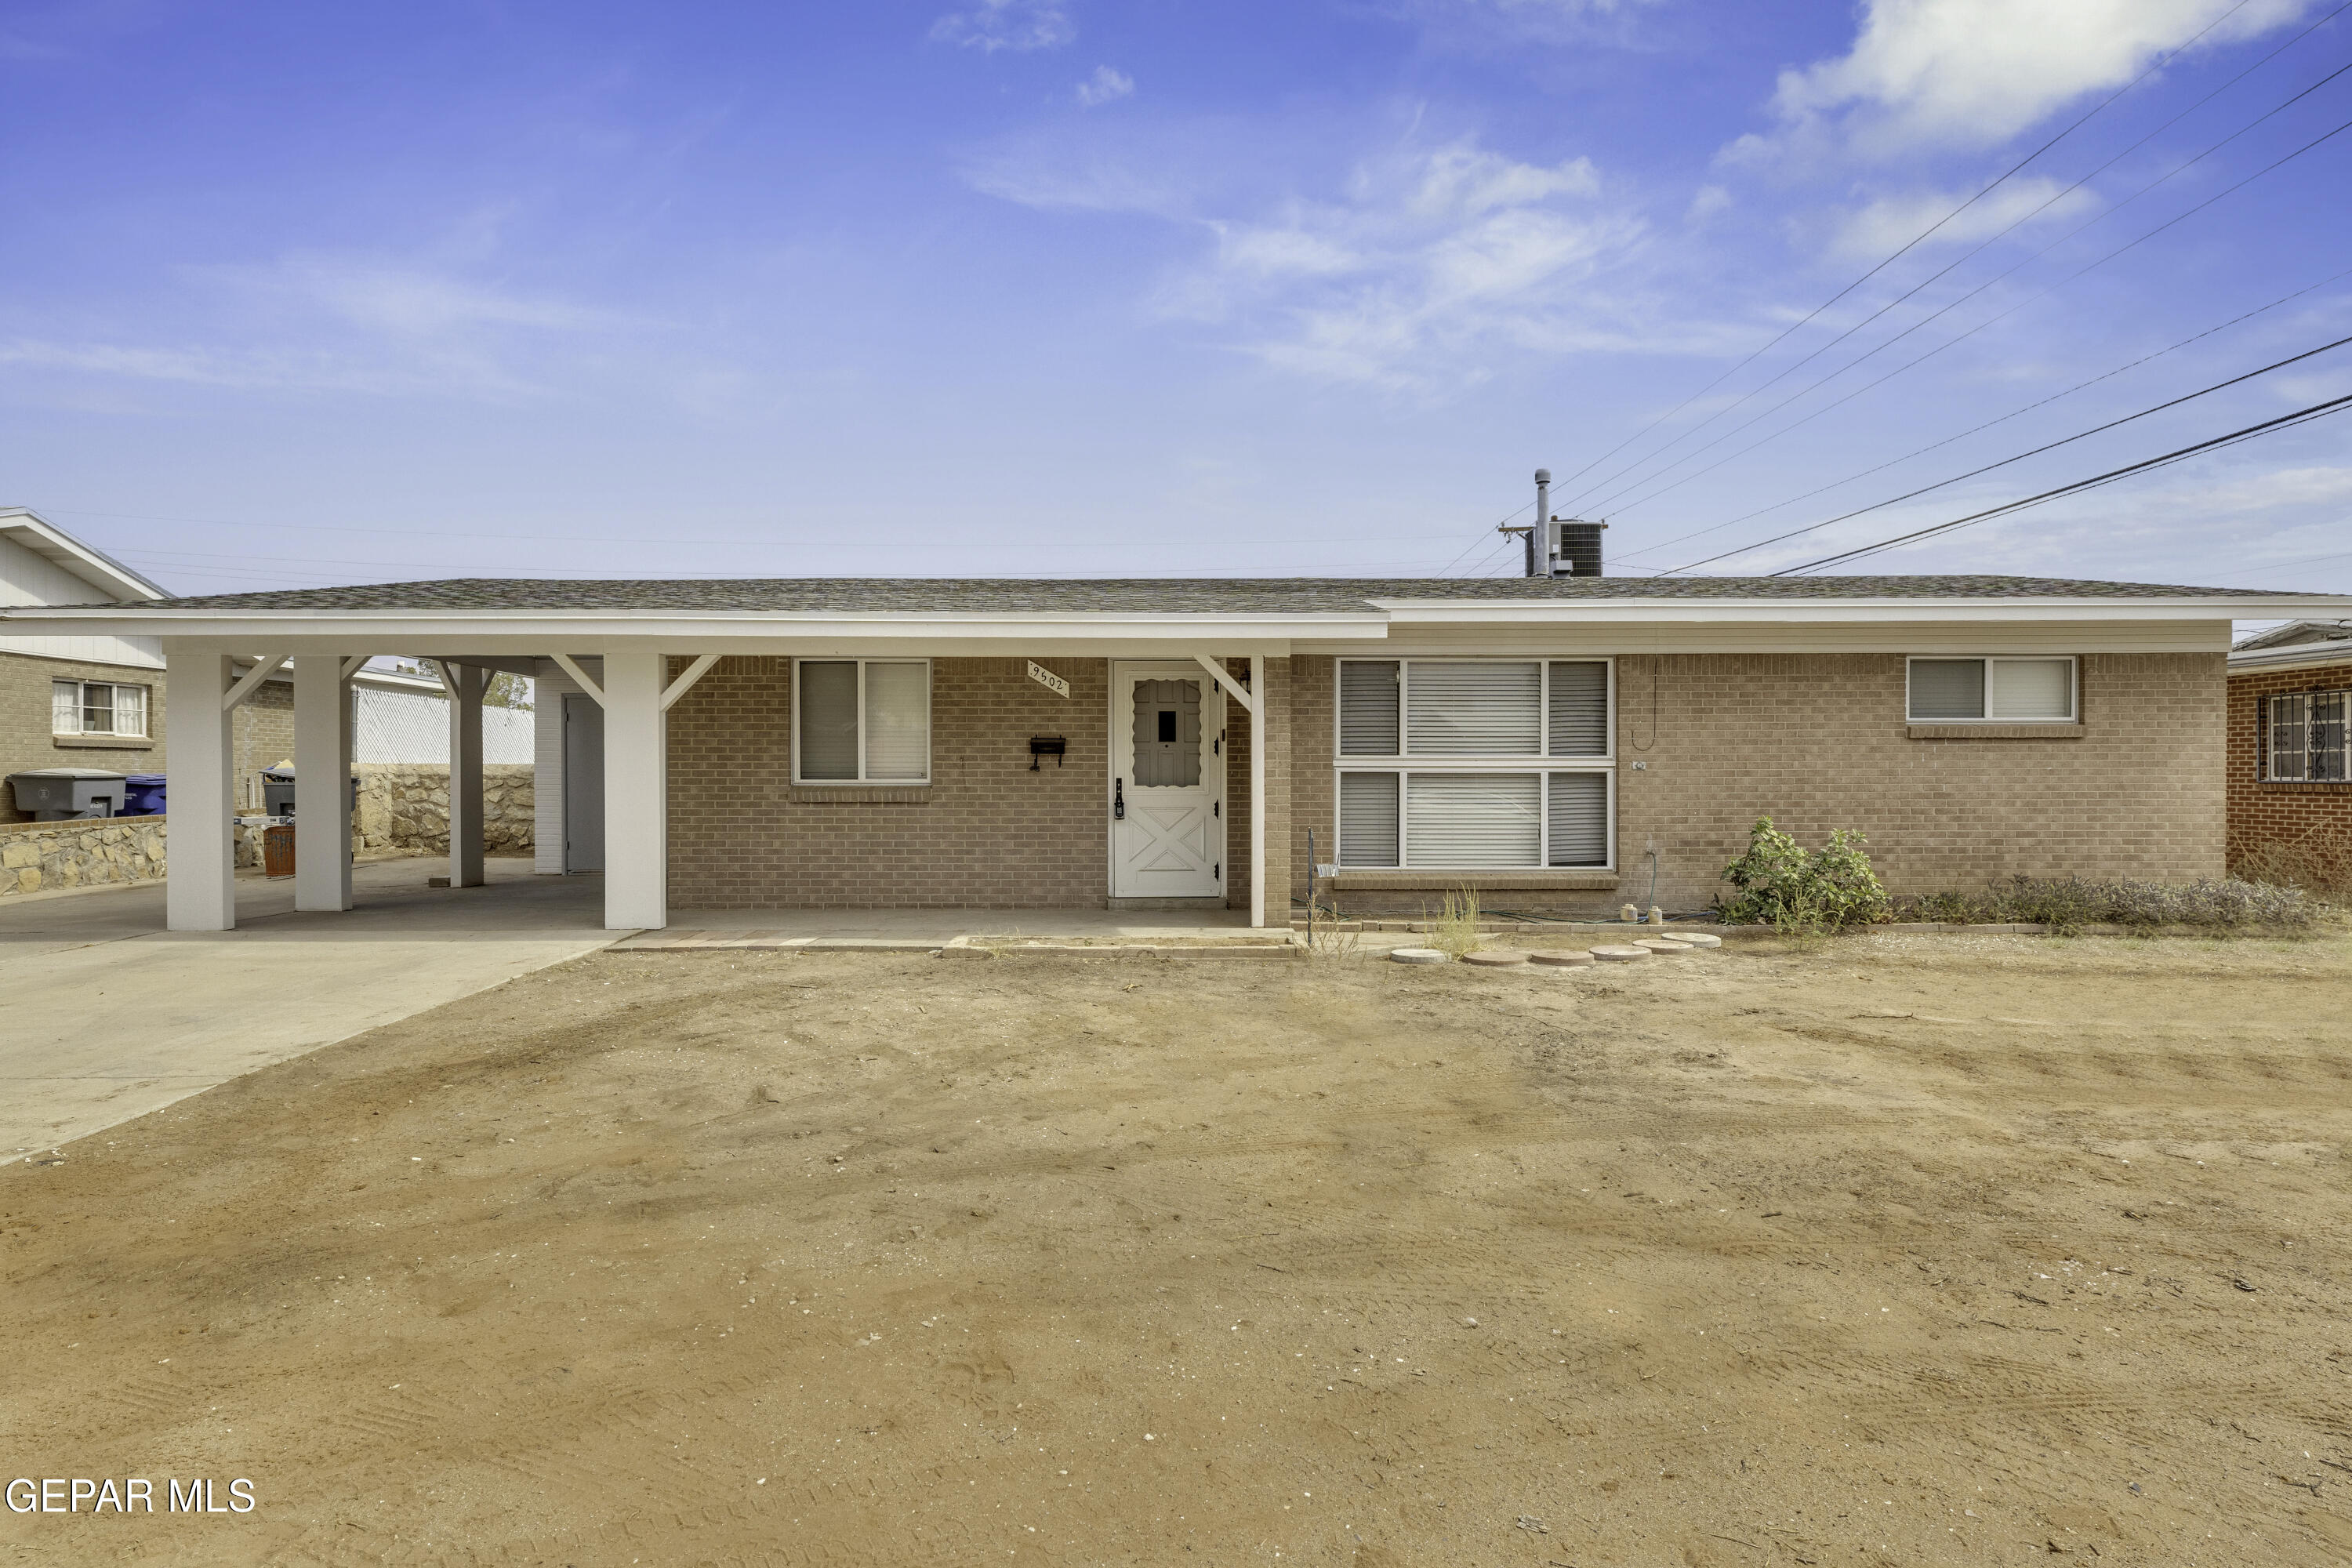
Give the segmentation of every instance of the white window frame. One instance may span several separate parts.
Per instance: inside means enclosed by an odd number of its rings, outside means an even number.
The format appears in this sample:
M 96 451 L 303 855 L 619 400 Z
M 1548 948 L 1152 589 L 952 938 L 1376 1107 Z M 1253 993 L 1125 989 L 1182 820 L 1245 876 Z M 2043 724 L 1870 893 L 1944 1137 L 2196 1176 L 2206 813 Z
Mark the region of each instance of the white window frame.
M 2080 661 L 2078 657 L 2049 654 L 1987 655 L 1930 655 L 1906 656 L 1906 721 L 1915 725 L 1986 725 L 2007 726 L 2040 724 L 2070 725 L 2081 723 Z M 1911 667 L 1921 661 L 1944 663 L 1971 661 L 1986 666 L 1983 687 L 1990 706 L 1992 685 L 1991 665 L 2008 662 L 2050 662 L 2063 659 L 2068 667 L 2070 712 L 2064 717 L 2030 718 L 1984 716 L 1974 719 L 1917 716 L 1912 710 Z
M 1613 748 L 1617 729 L 1617 690 L 1613 656 L 1515 652 L 1469 655 L 1438 654 L 1349 656 L 1335 658 L 1332 680 L 1332 754 L 1335 759 L 1330 864 L 1339 865 L 1339 874 L 1400 871 L 1456 873 L 1464 877 L 1544 872 L 1570 875 L 1615 873 L 1618 828 L 1618 768 Z M 1538 777 L 1538 864 L 1524 867 L 1419 866 L 1410 857 L 1410 785 L 1412 773 L 1536 773 Z M 1420 755 L 1410 752 L 1411 665 L 1423 661 L 1538 664 L 1538 751 L 1487 756 Z M 1352 772 L 1398 774 L 1398 864 L 1392 867 L 1339 866 L 1340 775 Z M 1343 665 L 1357 662 L 1399 665 L 1399 752 L 1392 756 L 1345 755 L 1341 752 Z M 1554 867 L 1549 861 L 1550 774 L 1593 772 L 1606 776 L 1606 861 L 1592 866 Z M 1605 670 L 1604 754 L 1554 755 L 1551 752 L 1550 668 L 1554 662 L 1599 663 Z
M 2310 771 L 2311 706 L 2315 699 L 2342 698 L 2352 718 L 2352 690 L 2334 688 L 2296 692 L 2273 693 L 2262 696 L 2258 711 L 2260 756 L 2259 781 L 2268 783 L 2339 784 L 2352 780 L 2352 756 L 2347 756 L 2347 776 L 2331 779 L 2314 778 Z M 2276 753 L 2273 739 L 2275 732 L 2275 704 L 2290 700 L 2303 703 L 2304 770 L 2300 775 L 2286 778 L 2276 772 Z M 2347 752 L 2352 752 L 2352 740 L 2347 740 Z
M 136 740 L 151 739 L 149 731 L 152 726 L 152 687 L 144 683 L 74 678 L 52 678 L 52 734 L 63 736 L 100 735 Z M 82 728 L 82 716 L 88 708 L 87 689 L 93 685 L 106 685 L 119 691 L 126 688 L 139 690 L 143 694 L 141 705 L 142 724 L 136 732 L 118 728 L 101 731 Z M 60 683 L 76 687 L 76 699 L 73 708 L 76 727 L 71 730 L 57 729 L 53 689 Z M 119 713 L 119 706 L 110 703 L 110 710 Z
M 933 733 L 933 661 L 927 658 L 883 658 L 809 656 L 793 658 L 790 716 L 793 785 L 797 788 L 907 787 L 930 784 Z M 920 777 L 869 778 L 866 774 L 866 739 L 864 729 L 866 708 L 866 669 L 869 665 L 919 665 L 924 670 L 926 745 L 923 772 Z M 800 712 L 803 689 L 802 666 L 808 663 L 855 663 L 857 668 L 856 698 L 857 737 L 856 751 L 858 775 L 855 779 L 808 779 L 802 777 Z

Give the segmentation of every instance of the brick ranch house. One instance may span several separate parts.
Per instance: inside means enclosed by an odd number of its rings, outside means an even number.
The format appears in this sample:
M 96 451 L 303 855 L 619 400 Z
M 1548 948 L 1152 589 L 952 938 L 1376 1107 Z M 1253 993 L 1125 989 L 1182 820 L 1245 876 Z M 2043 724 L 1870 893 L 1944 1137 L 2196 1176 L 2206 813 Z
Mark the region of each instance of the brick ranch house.
M 1630 901 L 1699 910 L 1759 814 L 1815 842 L 1833 827 L 1860 828 L 1894 890 L 1974 886 L 2017 871 L 2186 879 L 2222 873 L 2228 656 L 2232 619 L 2341 613 L 2350 599 L 2144 584 L 1985 576 L 1638 579 L 1537 574 L 1507 580 L 1009 580 L 439 581 L 7 611 L 28 633 L 158 637 L 170 665 L 173 929 L 229 928 L 230 716 L 267 671 L 292 662 L 297 772 L 336 777 L 351 756 L 344 685 L 370 654 L 429 655 L 454 671 L 453 880 L 480 880 L 478 727 L 462 741 L 490 671 L 538 679 L 539 870 L 602 873 L 608 927 L 661 928 L 675 909 L 1223 907 L 1258 924 L 1287 922 L 1314 861 L 1338 868 L 1326 887 L 1351 912 L 1416 912 L 1466 884 L 1492 909 L 1596 914 Z M 298 904 L 317 910 L 351 906 L 348 847 L 331 819 L 299 816 Z
M 2227 839 L 2230 862 L 2234 868 L 2264 852 L 2285 858 L 2279 868 L 2352 879 L 2352 621 L 2305 621 L 2284 626 L 2240 643 L 2228 657 Z

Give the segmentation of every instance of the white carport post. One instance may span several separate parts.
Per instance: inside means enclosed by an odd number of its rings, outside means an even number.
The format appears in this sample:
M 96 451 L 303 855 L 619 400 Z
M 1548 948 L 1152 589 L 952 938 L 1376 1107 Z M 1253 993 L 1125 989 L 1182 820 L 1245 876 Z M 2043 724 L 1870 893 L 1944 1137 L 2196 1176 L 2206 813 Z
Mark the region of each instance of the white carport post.
M 230 658 L 225 654 L 170 652 L 166 657 L 168 788 L 168 877 L 166 893 L 167 929 L 176 931 L 213 931 L 235 930 L 231 721 L 228 697 Z
M 1266 745 L 1265 658 L 1255 654 L 1250 657 L 1251 779 L 1251 814 L 1250 820 L 1252 881 L 1251 925 L 1254 929 L 1266 926 L 1265 875 L 1266 871 Z
M 352 830 L 349 789 L 352 758 L 352 714 L 345 659 L 335 654 L 299 655 L 294 659 L 294 717 L 297 793 L 295 900 L 298 911 L 343 911 L 352 908 Z
M 454 888 L 483 886 L 483 744 L 482 701 L 489 672 L 440 659 L 436 663 L 449 701 L 450 771 L 446 794 L 449 837 L 449 885 Z
M 604 710 L 605 856 L 605 927 L 615 930 L 662 929 L 667 923 L 665 657 L 658 652 L 614 651 L 605 653 L 602 695 Z

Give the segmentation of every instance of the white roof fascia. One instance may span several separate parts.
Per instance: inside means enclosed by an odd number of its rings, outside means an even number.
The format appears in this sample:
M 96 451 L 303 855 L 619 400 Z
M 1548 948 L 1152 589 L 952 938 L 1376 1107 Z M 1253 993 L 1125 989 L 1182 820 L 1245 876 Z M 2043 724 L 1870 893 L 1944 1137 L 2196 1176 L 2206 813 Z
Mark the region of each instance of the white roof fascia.
M 1527 625 L 1689 622 L 1789 623 L 1878 623 L 2070 620 L 2177 621 L 2186 619 L 2246 619 L 2352 606 L 2352 596 L 2092 598 L 2085 597 L 1819 599 L 1741 599 L 1633 598 L 1570 601 L 1372 601 L 1396 626 Z
M 1220 613 L 940 615 L 836 612 L 215 610 L 29 606 L 0 613 L 0 626 L 53 635 L 104 633 L 276 646 L 313 639 L 354 646 L 371 643 L 429 651 L 430 646 L 467 644 L 485 653 L 513 651 L 498 644 L 541 650 L 555 637 L 568 650 L 612 641 L 681 647 L 702 642 L 817 638 L 832 642 L 938 640 L 1009 644 L 1088 642 L 1263 645 L 1323 638 L 1383 637 L 1388 616 L 1358 613 Z
M 80 578 L 116 599 L 150 599 L 169 597 L 167 590 L 55 526 L 27 509 L 0 509 L 0 535 Z
M 2231 652 L 2228 658 L 2228 668 L 2233 673 L 2352 665 L 2352 639 L 2338 639 Z

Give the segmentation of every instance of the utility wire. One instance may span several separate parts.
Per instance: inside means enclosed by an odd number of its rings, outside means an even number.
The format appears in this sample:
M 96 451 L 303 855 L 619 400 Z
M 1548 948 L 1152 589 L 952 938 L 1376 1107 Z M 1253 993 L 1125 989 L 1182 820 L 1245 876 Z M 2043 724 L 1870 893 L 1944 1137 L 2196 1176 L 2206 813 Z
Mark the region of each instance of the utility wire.
M 1433 575 L 1441 577 L 1449 575 L 1461 562 L 1488 542 L 1483 532 Z M 1507 524 L 1519 514 L 1531 509 L 1535 503 L 1528 502 L 1517 509 L 1497 522 L 1496 527 L 1499 528 Z
M 2139 76 L 2124 85 L 1928 227 L 1842 289 L 1811 311 L 1680 403 L 1560 481 L 1562 488 L 1650 433 L 1806 326 L 1849 294 L 1954 220 L 2153 74 L 2169 60 L 2244 7 L 2250 0 L 2239 0 L 2189 42 L 2153 61 Z
M 2215 450 L 2299 426 L 2352 407 L 2350 394 L 2218 437 L 2009 503 L 1769 574 L 1775 577 L 1790 575 L 1864 557 L 2096 488 Z
M 1739 517 L 1627 552 L 1622 559 L 1627 561 L 1725 529 L 1839 488 L 1983 431 L 2144 365 L 2197 342 L 2242 323 L 2352 274 L 2350 268 L 2306 287 L 2116 368 L 1963 431 L 1808 491 L 1755 510 Z M 1874 382 L 1806 417 L 1811 420 L 1880 384 Z M 1765 443 L 1760 441 L 1741 451 L 1749 451 Z M 1796 427 L 1793 424 L 1776 435 Z
M 1869 384 L 1876 385 L 1906 369 L 1951 347 L 2010 315 L 2043 298 L 2059 289 L 2134 248 L 2139 245 L 2221 200 L 2256 180 L 2261 178 L 2287 163 L 2313 150 L 2348 130 L 2352 130 L 2352 120 L 2340 124 L 2319 137 L 2251 174 L 2204 201 L 2168 220 L 2122 246 L 2090 263 L 2065 278 L 2061 279 L 2046 288 L 2040 292 L 2015 305 L 1963 333 L 1958 336 L 1927 354 L 1923 354 L 1905 366 L 1898 367 L 1895 371 L 1888 373 L 1888 375 L 1880 377 L 1879 381 Z M 1883 343 L 1869 353 L 1874 353 L 1896 341 L 1919 326 L 1923 326 L 1936 318 L 1931 316 L 1911 329 L 1906 329 L 1905 334 L 1898 334 L 1896 338 L 1888 340 L 1888 343 Z M 1866 386 L 1839 402 L 1850 401 L 1853 396 L 1859 395 L 1861 391 L 1866 391 L 1870 388 Z M 1990 283 L 2000 280 L 1997 278 L 1970 292 L 1979 292 L 1984 288 L 1990 287 Z M 1807 420 L 1822 413 L 1826 413 L 1829 409 L 1817 410 L 1815 416 L 1806 416 Z M 2063 242 L 2063 238 L 2072 237 L 2062 237 L 2062 241 L 2053 241 L 2053 245 Z M 1961 300 L 1954 300 L 1953 305 L 1958 304 Z M 2045 247 L 2044 252 L 2035 254 L 2045 254 L 2049 247 Z M 1741 552 L 1735 551 L 1728 553 L 1738 553 Z M 2024 266 L 2026 262 L 2021 262 L 2019 266 Z M 1832 404 L 1830 407 L 1835 407 L 1837 404 Z M 1792 424 L 1789 428 L 1794 428 L 1796 425 Z M 1947 306 L 1945 310 L 1949 310 L 1952 306 Z M 1844 368 L 1851 369 L 1852 363 Z M 1944 312 L 1939 310 L 1937 314 L 1940 315 Z M 1858 360 L 1853 363 L 1858 363 L 1862 362 Z M 1863 358 L 1870 357 L 1866 353 Z M 2028 258 L 2029 262 L 2034 258 Z M 2082 232 L 2077 228 L 2076 233 Z M 1800 424 L 1805 422 L 1801 419 Z
M 1566 504 L 1573 506 L 1586 504 L 1593 492 L 1610 484 L 1648 463 L 1661 458 L 1675 446 L 1697 434 L 1716 420 L 1730 413 L 1787 376 L 1794 373 L 1881 318 L 1895 309 L 1948 275 L 1988 248 L 2032 220 L 2050 208 L 2082 188 L 2094 179 L 2206 104 L 2290 47 L 2347 9 L 2352 9 L 2352 0 L 2345 0 L 2336 8 L 2273 50 L 2241 71 L 2235 76 L 2210 90 L 2207 94 L 2111 157 L 2077 179 L 2072 184 L 2045 199 L 2042 203 L 2019 216 L 1996 233 L 1987 237 L 1972 247 L 1965 251 L 1945 266 L 1898 295 L 1885 301 L 1868 315 L 1855 321 L 1834 337 L 1820 345 L 1799 360 L 1793 363 L 1728 404 L 1710 414 L 1697 424 L 1684 431 L 1650 453 L 1620 469 L 1607 478 L 1598 480 L 1570 499 Z M 2352 64 L 2347 64 L 2273 108 L 2256 120 L 2250 122 L 2230 136 L 2208 148 L 2195 158 L 2142 189 L 2101 215 L 2099 218 L 2092 219 L 2093 224 L 2109 216 L 2141 195 L 2176 175 L 2246 132 L 2332 80 L 2346 69 L 2352 69 Z M 1758 419 L 1750 419 L 1700 448 L 1671 462 L 1634 483 L 1638 484 L 1651 482 L 1664 476 L 1711 448 L 1739 430 L 1752 426 Z M 1589 500 L 1589 504 L 1596 508 L 1605 505 L 1621 490 Z M 1796 400 L 1795 395 L 1781 402 L 1757 417 L 1760 419 Z M 1626 507 L 1640 505 L 1665 491 L 1658 490 L 1626 504 Z M 1818 380 L 1803 390 L 1808 391 L 1832 378 L 1841 371 Z M 2071 237 L 2073 233 L 2079 233 L 2091 225 L 2086 224 L 2073 230 L 2067 237 Z M 1899 340 L 1902 334 L 1878 346 L 1884 348 Z M 1852 364 L 1859 363 L 1869 356 L 1864 354 L 1843 368 L 1852 368 Z M 1961 300 L 1972 297 L 1974 293 L 1980 292 L 1982 286 L 1979 289 L 1962 296 Z M 1925 320 L 1931 321 L 1944 312 L 1940 310 Z M 2035 253 L 2037 257 L 2051 247 L 2045 247 L 2043 251 Z M 1924 321 L 1912 328 L 1926 324 Z M 2194 44 L 2198 39 L 2191 39 L 2189 44 Z M 2017 268 L 2012 268 L 2008 270 L 2012 273 Z M 1719 465 L 1710 465 L 1710 470 Z M 2005 272 L 2000 276 L 2006 277 L 2009 273 Z M 1796 396 L 1804 395 L 1801 391 Z M 1742 450 L 1753 450 L 1752 447 Z M 2182 45 L 2184 49 L 2190 45 Z M 2205 35 L 2200 33 L 2200 39 Z M 1954 300 L 1954 305 L 1961 301 Z
M 1658 479 L 1728 439 L 1789 406 L 1818 388 L 1857 367 L 2032 264 L 2067 241 L 2112 216 L 2132 202 L 2183 173 L 2195 164 L 2328 82 L 2352 69 L 2352 61 L 2347 63 L 2213 145 L 2088 220 L 2054 239 L 2007 268 L 1962 293 L 1927 315 L 1866 351 L 1701 447 L 1637 481 L 1636 485 Z M 2084 268 L 1951 341 L 1959 342 L 2020 309 L 2075 279 L 2240 188 L 2345 130 L 2341 125 L 2333 132 L 2184 213 Z M 1691 474 L 1612 509 L 1620 512 L 1644 504 L 1794 429 L 1851 399 L 1849 395 Z M 1605 504 L 1615 500 L 1622 490 L 1600 498 L 1598 504 Z M 1883 377 L 1870 384 L 1878 384 L 1888 377 Z
M 2352 343 L 2350 335 L 2195 391 L 2022 452 L 1827 520 L 1671 569 L 1666 574 L 1671 575 L 1751 552 L 1903 502 L 2175 407 Z

